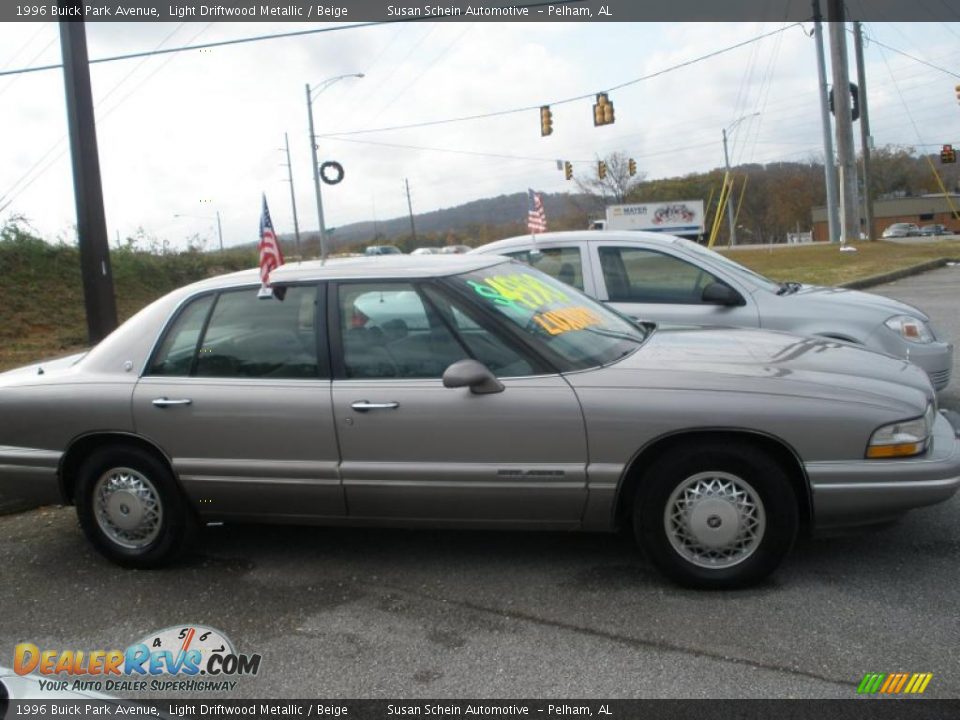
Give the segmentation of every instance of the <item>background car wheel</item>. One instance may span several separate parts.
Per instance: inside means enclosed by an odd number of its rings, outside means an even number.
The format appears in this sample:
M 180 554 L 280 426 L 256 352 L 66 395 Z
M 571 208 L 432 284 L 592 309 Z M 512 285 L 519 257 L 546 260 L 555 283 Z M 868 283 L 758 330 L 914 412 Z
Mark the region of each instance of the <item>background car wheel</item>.
M 82 463 L 79 470 L 76 497 L 77 514 L 82 528 L 90 541 L 108 559 L 125 566 L 146 568 L 164 565 L 178 556 L 193 538 L 197 525 L 194 513 L 179 490 L 167 466 L 151 454 L 134 447 L 105 447 L 94 452 Z
M 652 561 L 664 574 L 683 585 L 706 589 L 721 589 L 741 587 L 755 583 L 773 572 L 790 550 L 798 530 L 798 502 L 792 485 L 782 467 L 768 455 L 752 447 L 715 444 L 667 454 L 655 462 L 642 476 L 634 507 L 634 529 L 637 540 Z

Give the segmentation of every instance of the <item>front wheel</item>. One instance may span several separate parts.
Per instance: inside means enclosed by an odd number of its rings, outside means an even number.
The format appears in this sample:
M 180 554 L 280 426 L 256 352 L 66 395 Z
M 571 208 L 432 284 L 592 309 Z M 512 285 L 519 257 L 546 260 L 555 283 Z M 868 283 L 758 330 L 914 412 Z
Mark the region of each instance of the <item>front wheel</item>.
M 703 589 L 721 589 L 741 587 L 755 583 L 772 573 L 790 550 L 796 536 L 799 522 L 798 503 L 793 487 L 782 467 L 767 454 L 748 446 L 712 444 L 663 456 L 650 467 L 641 479 L 634 507 L 634 529 L 638 541 L 653 563 L 665 574 L 680 584 Z
M 124 566 L 146 568 L 164 565 L 179 555 L 192 538 L 196 527 L 195 517 L 165 464 L 151 454 L 134 447 L 104 447 L 93 452 L 80 466 L 76 493 L 78 519 L 85 534 L 98 551 L 109 559 Z

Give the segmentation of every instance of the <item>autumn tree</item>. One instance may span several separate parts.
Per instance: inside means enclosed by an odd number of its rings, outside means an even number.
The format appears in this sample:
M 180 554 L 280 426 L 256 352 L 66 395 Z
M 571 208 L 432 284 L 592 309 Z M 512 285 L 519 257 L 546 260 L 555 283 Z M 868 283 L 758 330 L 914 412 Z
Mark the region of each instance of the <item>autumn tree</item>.
M 603 158 L 598 158 L 598 164 L 601 159 L 606 165 L 606 175 L 603 179 L 599 177 L 598 168 L 595 164 L 588 174 L 575 176 L 575 181 L 578 187 L 582 192 L 602 199 L 605 203 L 622 204 L 634 188 L 645 179 L 645 173 L 640 173 L 631 177 L 629 170 L 630 159 L 622 150 L 610 154 Z

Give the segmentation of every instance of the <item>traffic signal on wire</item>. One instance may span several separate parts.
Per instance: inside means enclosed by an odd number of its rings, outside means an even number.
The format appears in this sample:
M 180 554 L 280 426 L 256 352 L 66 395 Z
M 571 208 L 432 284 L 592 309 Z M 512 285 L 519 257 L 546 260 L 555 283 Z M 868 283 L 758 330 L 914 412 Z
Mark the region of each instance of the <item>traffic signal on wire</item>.
M 570 181 L 573 177 L 572 163 L 567 160 L 564 164 L 564 169 L 565 179 Z
M 637 169 L 636 161 L 634 159 L 630 158 L 628 162 L 628 171 L 630 176 L 636 175 Z
M 599 160 L 598 163 L 598 176 L 601 180 L 606 178 L 607 172 L 607 166 L 605 161 Z
M 607 93 L 598 93 L 596 96 L 596 104 L 593 105 L 594 123 L 595 126 L 613 124 L 615 120 L 614 111 L 614 107 L 612 103 L 609 99 Z
M 956 152 L 952 145 L 948 144 L 943 144 L 940 155 L 941 163 L 956 163 Z
M 540 109 L 541 136 L 549 136 L 553 131 L 552 112 L 549 105 L 544 105 Z

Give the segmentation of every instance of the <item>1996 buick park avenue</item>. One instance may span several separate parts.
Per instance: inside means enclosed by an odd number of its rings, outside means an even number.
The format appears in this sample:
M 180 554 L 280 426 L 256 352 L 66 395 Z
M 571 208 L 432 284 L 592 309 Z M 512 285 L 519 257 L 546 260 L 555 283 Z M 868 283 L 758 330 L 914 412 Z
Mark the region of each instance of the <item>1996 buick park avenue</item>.
M 880 522 L 951 497 L 960 485 L 960 440 L 939 409 L 926 373 L 906 361 L 839 342 L 750 329 L 672 329 L 634 322 L 535 269 L 498 256 L 422 256 L 353 259 L 282 266 L 271 274 L 272 296 L 261 299 L 256 269 L 214 278 L 177 290 L 148 306 L 88 353 L 0 374 L 0 493 L 36 502 L 75 504 L 82 530 L 101 553 L 124 566 L 150 567 L 169 562 L 190 543 L 196 526 L 209 521 L 610 531 L 629 527 L 650 560 L 669 577 L 688 586 L 722 588 L 752 584 L 777 569 L 799 532 Z

